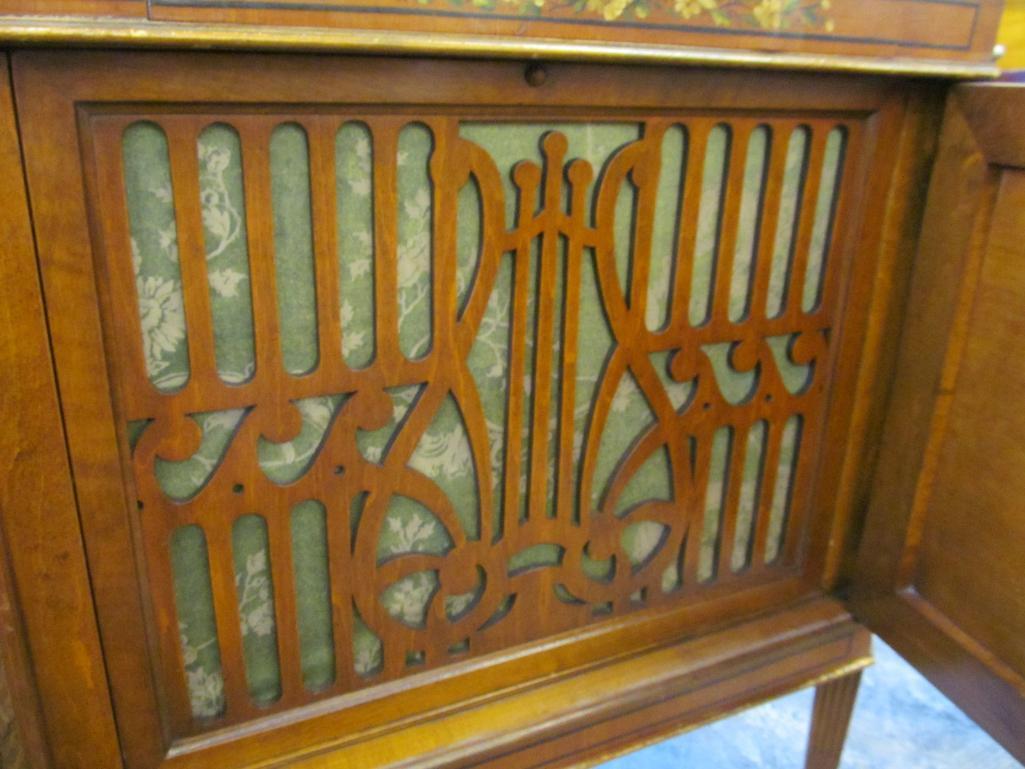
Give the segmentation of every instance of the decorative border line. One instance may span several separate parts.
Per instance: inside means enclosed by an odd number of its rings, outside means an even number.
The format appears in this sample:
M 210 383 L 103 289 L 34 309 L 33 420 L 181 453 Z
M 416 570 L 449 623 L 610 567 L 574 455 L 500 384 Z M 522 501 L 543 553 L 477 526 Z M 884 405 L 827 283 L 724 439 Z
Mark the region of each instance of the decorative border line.
M 615 28 L 733 36 L 748 36 L 872 45 L 892 45 L 896 47 L 952 51 L 969 51 L 977 28 L 980 4 L 969 0 L 901 0 L 906 3 L 956 6 L 973 9 L 971 25 L 968 29 L 966 43 L 959 45 L 912 42 L 903 39 L 866 37 L 808 32 L 788 32 L 784 30 L 767 30 L 755 27 L 736 29 L 700 24 L 676 24 L 614 20 L 533 17 L 513 14 L 449 11 L 436 9 L 389 7 L 362 5 L 341 5 L 325 2 L 282 2 L 278 0 L 148 0 L 150 7 L 269 11 L 326 12 L 343 14 L 392 15 L 414 17 L 434 17 L 486 21 L 501 21 L 534 24 Z
M 965 79 L 996 79 L 1001 71 L 993 61 L 957 61 L 908 57 L 896 58 L 862 55 L 757 51 L 659 44 L 640 44 L 545 38 L 526 39 L 502 35 L 426 34 L 393 30 L 352 29 L 250 24 L 210 24 L 129 19 L 84 19 L 80 17 L 33 17 L 0 15 L 0 44 L 49 46 L 74 45 L 96 47 L 358 53 L 476 58 L 678 65 L 935 77 Z

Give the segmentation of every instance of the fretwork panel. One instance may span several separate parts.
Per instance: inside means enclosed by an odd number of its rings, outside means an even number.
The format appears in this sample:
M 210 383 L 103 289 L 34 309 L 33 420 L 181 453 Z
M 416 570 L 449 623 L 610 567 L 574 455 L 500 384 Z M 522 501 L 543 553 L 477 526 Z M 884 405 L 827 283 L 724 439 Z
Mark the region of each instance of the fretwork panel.
M 841 285 L 837 223 L 846 200 L 844 160 L 859 145 L 859 123 L 839 117 L 702 114 L 639 120 L 550 122 L 399 114 L 177 114 L 99 116 L 93 123 L 104 231 L 105 286 L 115 365 L 169 714 L 176 735 L 212 728 L 643 609 L 694 600 L 713 586 L 742 588 L 792 573 L 800 565 L 803 521 L 830 366 L 830 333 Z

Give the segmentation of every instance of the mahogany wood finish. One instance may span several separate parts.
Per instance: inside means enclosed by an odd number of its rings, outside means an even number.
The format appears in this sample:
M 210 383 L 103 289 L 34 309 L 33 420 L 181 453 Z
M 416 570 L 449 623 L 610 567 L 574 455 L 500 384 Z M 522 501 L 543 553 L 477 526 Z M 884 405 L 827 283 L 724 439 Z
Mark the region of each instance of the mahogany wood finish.
M 126 767 L 241 767 L 308 753 L 394 725 L 396 717 L 427 719 L 503 690 L 609 662 L 759 614 L 798 633 L 793 602 L 832 581 L 821 554 L 843 549 L 843 526 L 834 532 L 828 512 L 849 502 L 826 477 L 856 464 L 871 419 L 862 414 L 875 391 L 855 384 L 862 362 L 876 359 L 884 332 L 865 338 L 871 308 L 891 298 L 894 271 L 876 272 L 877 259 L 899 262 L 914 206 L 885 208 L 886 193 L 920 173 L 923 152 L 909 141 L 929 118 L 929 99 L 913 99 L 903 83 L 870 79 L 553 65 L 540 88 L 526 83 L 522 65 L 509 64 L 206 55 L 23 53 L 16 56 L 15 75 L 44 286 L 63 306 L 49 316 L 85 543 Z M 462 402 L 476 452 L 473 389 L 460 362 L 483 302 L 479 286 L 456 319 L 443 258 L 437 268 L 434 353 L 412 362 L 398 354 L 387 288 L 395 280 L 387 260 L 377 260 L 379 362 L 355 372 L 327 354 L 307 378 L 285 378 L 275 363 L 275 319 L 273 275 L 253 262 L 258 374 L 249 384 L 226 389 L 209 366 L 211 338 L 203 314 L 189 313 L 189 336 L 197 346 L 189 385 L 170 396 L 152 391 L 140 366 L 120 177 L 120 131 L 139 118 L 163 124 L 169 138 L 176 195 L 185 202 L 195 190 L 189 147 L 200 127 L 219 120 L 235 124 L 249 153 L 245 197 L 258 249 L 266 247 L 266 165 L 258 149 L 272 127 L 287 120 L 305 124 L 314 154 L 347 115 L 368 122 L 376 144 L 390 147 L 400 126 L 413 119 L 428 123 L 437 142 L 432 171 L 441 210 L 471 173 L 483 189 L 486 249 L 476 281 L 486 287 L 498 253 L 521 248 L 528 237 L 568 236 L 570 258 L 586 244 L 595 245 L 605 308 L 618 345 L 611 366 L 631 370 L 656 407 L 651 446 L 667 445 L 675 471 L 691 466 L 682 436 L 693 433 L 699 450 L 716 424 L 778 423 L 797 410 L 805 417 L 809 450 L 802 455 L 782 559 L 633 610 L 629 597 L 651 580 L 648 569 L 623 573 L 606 586 L 580 588 L 595 602 L 612 602 L 613 615 L 600 621 L 559 604 L 527 621 L 494 624 L 494 634 L 451 628 L 438 616 L 423 630 L 391 629 L 372 601 L 401 559 L 381 565 L 356 537 L 351 584 L 335 575 L 332 589 L 343 606 L 354 596 L 385 640 L 386 666 L 372 687 L 354 677 L 339 646 L 339 682 L 316 696 L 300 687 L 294 643 L 282 645 L 283 697 L 270 711 L 259 711 L 247 700 L 238 639 L 222 639 L 229 709 L 215 731 L 190 719 L 165 551 L 168 532 L 183 521 L 220 526 L 194 505 L 168 506 L 153 483 L 149 467 L 157 453 L 188 455 L 192 437 L 180 427 L 185 413 L 241 405 L 258 407 L 254 425 L 280 439 L 295 433 L 295 416 L 287 402 L 306 393 L 366 392 L 364 408 L 341 412 L 339 437 L 375 413 L 373 390 L 392 383 L 427 382 L 427 389 L 396 444 L 405 453 L 430 417 L 428 406 L 451 391 Z M 725 121 L 742 133 L 764 123 L 781 131 L 803 123 L 813 128 L 809 168 L 819 168 L 826 130 L 841 125 L 847 132 L 847 151 L 821 301 L 812 312 L 801 312 L 799 289 L 781 317 L 726 318 L 725 293 L 740 195 L 737 180 L 727 181 L 719 274 L 710 323 L 697 327 L 677 323 L 656 334 L 643 328 L 644 280 L 634 280 L 628 303 L 607 260 L 610 221 L 600 212 L 593 229 L 574 211 L 557 214 L 558 176 L 528 167 L 518 175 L 521 194 L 543 202 L 535 217 L 505 232 L 486 212 L 500 207 L 488 158 L 454 133 L 459 117 L 507 117 L 519 120 L 642 120 L 646 133 L 612 161 L 598 197 L 610 197 L 631 169 L 644 225 L 647 168 L 656 162 L 659 133 L 672 123 L 686 123 L 699 138 L 713 121 Z M 706 388 L 681 415 L 660 404 L 643 351 L 691 348 L 703 341 L 736 341 L 733 365 L 767 371 L 753 399 L 734 407 Z M 587 537 L 574 525 L 572 499 L 561 496 L 553 519 L 540 514 L 541 493 L 528 487 L 528 517 L 505 533 L 516 545 L 460 539 L 446 558 L 418 556 L 417 565 L 441 568 L 443 584 L 469 563 L 485 563 L 498 588 L 509 589 L 502 559 L 526 544 L 555 538 L 571 552 L 589 538 L 614 548 L 620 524 L 607 514 L 586 520 Z M 245 512 L 235 499 L 236 483 L 274 516 L 287 509 L 292 488 L 268 485 L 245 452 L 230 453 L 208 488 L 232 516 Z M 405 482 L 401 462 L 385 474 L 364 462 L 339 438 L 329 446 L 360 472 L 337 476 L 328 460 L 304 484 L 386 495 Z M 792 397 L 773 377 L 764 336 L 799 332 L 794 358 L 816 364 L 811 385 Z M 662 515 L 671 526 L 672 550 L 679 550 L 698 503 L 685 482 Z M 332 208 L 314 179 L 314 229 L 321 254 L 331 255 Z M 811 233 L 811 203 L 799 217 L 794 271 L 801 276 Z M 376 222 L 381 242 L 390 243 L 392 198 L 385 184 L 378 193 Z M 235 624 L 230 577 L 214 587 L 222 628 Z M 198 234 L 186 215 L 179 227 L 183 272 L 202 265 L 186 244 Z M 713 378 L 700 358 L 678 354 L 679 378 Z M 665 731 L 718 713 L 712 697 L 692 716 L 667 716 Z M 132 455 L 124 426 L 136 418 L 155 418 Z M 771 160 L 764 210 L 778 206 L 778 158 Z M 406 651 L 426 649 L 426 669 L 412 674 L 404 668 Z M 447 647 L 469 635 L 472 654 L 449 664 Z M 863 645 L 833 657 L 833 670 L 865 657 Z M 210 537 L 211 563 L 230 559 L 223 537 Z M 321 312 L 321 340 L 338 342 L 334 317 Z M 294 628 L 294 606 L 276 601 L 280 628 Z M 753 282 L 755 292 L 765 291 L 767 250 L 763 248 Z M 560 138 L 546 141 L 547 163 L 563 167 Z M 810 633 L 808 652 L 831 644 L 826 630 Z M 434 242 L 446 244 L 448 219 L 437 216 Z M 678 319 L 687 303 L 682 278 L 673 304 Z M 428 490 L 420 496 L 444 514 L 444 499 Z M 806 662 L 795 662 L 804 683 L 815 677 Z M 772 660 L 759 652 L 748 662 L 760 670 Z M 333 281 L 318 272 L 318 291 L 330 292 Z M 578 165 L 568 172 L 571 186 L 588 170 Z M 729 488 L 727 510 L 736 509 L 737 482 Z M 566 737 L 566 750 L 582 750 L 583 739 Z M 535 428 L 531 452 L 547 453 Z M 291 575 L 282 567 L 274 582 L 287 586 Z M 385 178 L 395 169 L 378 160 L 377 173 Z M 542 311 L 537 333 L 551 334 Z M 516 732 L 520 747 L 532 744 L 526 732 Z M 406 738 L 391 731 L 390 751 Z M 805 201 L 816 200 L 812 173 Z M 645 258 L 632 267 L 643 278 Z M 692 472 L 706 467 L 698 454 Z
M 817 686 L 814 701 L 810 734 L 805 767 L 809 769 L 838 769 L 860 682 L 861 670 Z
M 855 610 L 1019 759 L 1025 761 L 1025 593 L 1019 569 L 1025 555 L 1025 523 L 1021 513 L 1025 425 L 1019 405 L 1025 396 L 1020 352 L 1024 330 L 1020 310 L 1025 293 L 1022 275 L 1025 147 L 1019 128 L 1025 116 L 1025 92 L 1011 84 L 959 86 L 951 95 L 943 125 L 940 150 L 930 190 L 895 381 L 855 583 Z

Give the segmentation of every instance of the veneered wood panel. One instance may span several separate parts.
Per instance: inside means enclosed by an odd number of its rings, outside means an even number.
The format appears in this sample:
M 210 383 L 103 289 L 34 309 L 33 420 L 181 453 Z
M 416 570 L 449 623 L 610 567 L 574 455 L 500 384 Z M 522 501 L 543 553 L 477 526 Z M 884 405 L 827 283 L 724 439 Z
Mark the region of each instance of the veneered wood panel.
M 1000 0 L 787 0 L 705 0 L 690 2 L 663 0 L 592 0 L 573 4 L 539 0 L 511 0 L 493 3 L 467 3 L 454 0 L 382 0 L 374 5 L 347 0 L 151 0 L 11 0 L 0 6 L 0 40 L 21 44 L 130 46 L 310 50 L 480 57 L 700 64 L 919 74 L 977 78 L 997 75 L 992 47 L 1003 4 Z
M 0 166 L 7 181 L 0 217 L 0 489 L 0 523 L 3 527 L 0 555 L 5 561 L 3 617 L 12 624 L 3 633 L 5 665 L 18 665 L 8 673 L 21 683 L 15 699 L 29 737 L 27 745 L 34 761 L 46 760 L 42 739 L 46 743 L 54 769 L 97 765 L 117 767 L 120 763 L 94 609 L 68 460 L 39 282 L 6 57 L 0 61 Z M 43 719 L 34 714 L 37 703 L 31 685 L 38 687 Z M 46 725 L 43 734 L 35 733 L 41 722 Z M 24 637 L 10 637 L 24 629 Z M 22 668 L 30 659 L 34 668 Z
M 1025 551 L 1025 516 L 1022 505 L 1025 494 L 1022 449 L 1025 444 L 1025 412 L 1013 405 L 1025 401 L 1025 358 L 1018 352 L 1025 335 L 1025 221 L 1025 171 L 1007 170 L 1001 174 L 980 274 L 974 294 L 971 316 L 966 328 L 963 356 L 957 372 L 944 435 L 935 466 L 935 480 L 921 511 L 925 519 L 920 551 L 911 583 L 922 597 L 1025 678 L 1025 583 L 1020 575 Z
M 794 289 L 782 315 L 731 322 L 723 289 L 737 243 L 733 229 L 743 209 L 739 171 L 725 181 L 722 253 L 710 323 L 690 330 L 678 301 L 674 325 L 655 334 L 642 329 L 645 260 L 638 258 L 628 304 L 618 296 L 612 265 L 600 266 L 607 310 L 621 343 L 612 368 L 646 370 L 637 352 L 673 348 L 680 333 L 704 342 L 748 332 L 755 344 L 736 346 L 735 366 L 766 370 L 765 391 L 739 408 L 712 398 L 696 429 L 732 414 L 745 431 L 759 415 L 774 421 L 799 402 L 813 425 L 825 403 L 846 414 L 852 393 L 827 387 L 835 358 L 857 366 L 862 317 L 836 337 L 836 358 L 823 356 L 824 328 L 834 329 L 840 298 L 864 309 L 873 259 L 855 260 L 852 239 L 876 232 L 882 211 L 861 205 L 867 171 L 885 188 L 875 142 L 898 131 L 905 91 L 894 82 L 624 68 L 551 66 L 543 86 L 530 85 L 516 64 L 433 62 L 288 57 L 52 54 L 20 54 L 17 84 L 23 92 L 30 181 L 37 206 L 46 289 L 81 310 L 52 315 L 61 387 L 77 396 L 67 407 L 71 452 L 82 465 L 79 486 L 96 591 L 107 651 L 121 663 L 110 671 L 129 764 L 152 767 L 165 758 L 183 766 L 261 761 L 329 736 L 382 726 L 394 711 L 422 712 L 619 653 L 779 605 L 808 589 L 794 574 L 821 542 L 821 513 L 808 503 L 816 479 L 800 470 L 783 558 L 771 569 L 738 570 L 669 611 L 609 618 L 596 628 L 549 636 L 534 646 L 509 648 L 530 638 L 579 626 L 571 610 L 541 627 L 522 619 L 480 649 L 493 655 L 451 663 L 440 683 L 408 669 L 416 632 L 400 630 L 383 682 L 354 694 L 347 660 L 335 688 L 311 695 L 299 689 L 293 640 L 284 639 L 281 714 L 264 721 L 246 696 L 226 529 L 208 540 L 219 620 L 232 707 L 228 720 L 253 724 L 198 739 L 175 739 L 210 727 L 191 723 L 182 683 L 178 644 L 160 527 L 179 513 L 217 527 L 217 516 L 185 504 L 167 506 L 145 473 L 156 452 L 145 432 L 134 459 L 124 433 L 127 421 L 249 403 L 253 397 L 290 398 L 363 387 L 363 380 L 332 357 L 306 376 L 278 381 L 273 280 L 266 160 L 259 145 L 280 120 L 306 126 L 310 142 L 316 249 L 331 248 L 329 159 L 324 144 L 345 116 L 365 119 L 382 158 L 393 153 L 399 128 L 417 117 L 434 130 L 438 151 L 432 170 L 441 189 L 470 160 L 486 180 L 485 157 L 452 133 L 458 118 L 480 122 L 509 120 L 635 120 L 653 138 L 668 124 L 687 124 L 698 138 L 716 121 L 725 122 L 743 139 L 763 124 L 783 135 L 801 125 L 811 128 L 806 165 L 811 172 L 794 230 Z M 160 395 L 141 372 L 119 169 L 117 139 L 128 123 L 142 119 L 166 127 L 178 217 L 178 252 L 186 286 L 195 380 L 176 394 Z M 186 277 L 205 269 L 197 227 L 194 137 L 210 121 L 236 125 L 245 156 L 246 228 L 252 245 L 259 375 L 249 382 L 226 388 L 210 362 L 217 355 L 203 320 L 204 285 Z M 376 266 L 382 368 L 370 369 L 372 384 L 424 376 L 468 397 L 472 391 L 433 358 L 408 361 L 396 353 L 394 300 L 394 199 L 388 191 L 395 166 L 382 161 L 375 172 L 378 217 L 373 224 L 384 256 Z M 569 233 L 570 254 L 586 242 L 608 252 L 612 237 L 555 211 L 561 198 L 555 176 L 524 165 L 518 187 L 546 203 L 531 220 L 487 238 L 494 250 L 519 252 L 533 238 Z M 821 204 L 837 214 L 820 298 L 802 310 L 801 276 L 808 275 L 823 158 L 831 130 L 845 130 L 848 150 L 838 194 Z M 792 396 L 782 393 L 760 338 L 799 329 L 809 338 L 792 353 L 806 363 L 821 355 L 813 386 Z M 606 175 L 623 179 L 631 168 L 644 212 L 644 169 L 658 156 L 654 143 L 642 139 L 623 148 Z M 574 524 L 546 514 L 537 478 L 524 492 L 528 515 L 511 528 L 568 536 Z M 449 318 L 451 288 L 442 280 L 435 292 L 439 349 L 463 351 L 472 337 Z M 252 468 L 219 490 L 227 506 L 269 504 L 289 487 L 238 497 L 260 477 Z M 588 597 L 629 608 L 634 590 L 647 576 L 624 571 L 623 579 Z M 258 427 L 281 440 L 294 433 L 294 413 L 287 407 L 260 417 Z M 168 439 L 165 457 L 190 453 L 194 434 L 163 425 L 150 433 Z M 375 564 L 365 554 L 355 587 L 373 613 Z M 843 448 L 846 422 L 841 418 L 828 430 L 809 430 L 806 440 Z M 319 484 L 386 483 L 372 469 L 354 480 L 327 467 L 320 472 Z M 332 557 L 340 566 L 335 589 L 345 589 L 348 541 L 339 534 Z M 334 311 L 318 312 L 325 343 L 338 344 Z M 549 338 L 556 313 L 551 309 L 537 313 L 537 335 Z M 767 248 L 761 248 L 753 291 L 764 295 Z M 443 661 L 450 638 L 439 630 L 428 664 Z M 280 627 L 294 625 L 294 606 L 275 605 Z M 558 133 L 546 139 L 544 156 L 562 158 Z M 434 243 L 445 244 L 449 216 L 435 222 Z M 739 473 L 726 494 L 728 509 L 740 502 Z M 474 322 L 484 300 L 468 303 L 460 322 Z M 683 367 L 699 366 L 707 383 L 713 376 L 702 359 L 684 360 Z M 269 526 L 280 557 L 285 526 Z M 724 533 L 718 556 L 727 562 L 732 538 Z M 535 466 L 548 447 L 531 437 Z M 288 572 L 278 562 L 273 581 L 288 586 Z M 650 238 L 642 219 L 633 234 L 638 243 Z M 494 188 L 485 183 L 484 200 L 496 210 Z M 680 234 L 685 247 L 695 222 L 684 223 Z M 755 541 L 765 542 L 769 532 L 760 520 Z M 459 544 L 455 560 L 479 546 Z M 91 197 L 66 194 L 84 185 Z M 815 541 L 801 537 L 813 521 Z M 317 278 L 328 296 L 332 280 Z M 481 280 L 494 278 L 486 261 Z M 372 400 L 359 413 L 377 413 Z M 552 378 L 556 366 L 537 368 Z
M 47 16 L 69 16 L 109 18 L 114 17 L 145 17 L 147 13 L 147 0 L 5 0 L 0 6 L 0 12 L 6 15 Z
M 895 381 L 856 578 L 855 606 L 857 613 L 1018 757 L 1025 755 L 1020 726 L 1025 715 L 1025 595 L 1019 573 L 1025 554 L 1019 492 L 1022 473 L 1020 401 L 1025 395 L 1020 384 L 1021 308 L 1025 287 L 1021 277 L 1024 156 L 1017 128 L 1025 112 L 1025 92 L 1016 86 L 998 85 L 958 87 L 949 100 L 937 165 L 930 190 Z

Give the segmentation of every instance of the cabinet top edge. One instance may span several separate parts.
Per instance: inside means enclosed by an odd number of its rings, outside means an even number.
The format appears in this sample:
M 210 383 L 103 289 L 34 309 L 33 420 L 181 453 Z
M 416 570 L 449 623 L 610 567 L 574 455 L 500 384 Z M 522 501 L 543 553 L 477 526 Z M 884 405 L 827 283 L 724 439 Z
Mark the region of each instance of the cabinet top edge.
M 151 21 L 138 19 L 0 15 L 0 47 L 44 46 L 143 48 L 203 50 L 275 50 L 473 58 L 531 59 L 627 64 L 650 64 L 850 73 L 971 80 L 998 78 L 1000 70 L 994 63 L 790 52 L 768 52 L 655 44 L 613 43 L 605 41 L 552 39 L 456 34 L 428 34 L 395 30 L 377 30 L 237 24 L 213 24 Z

